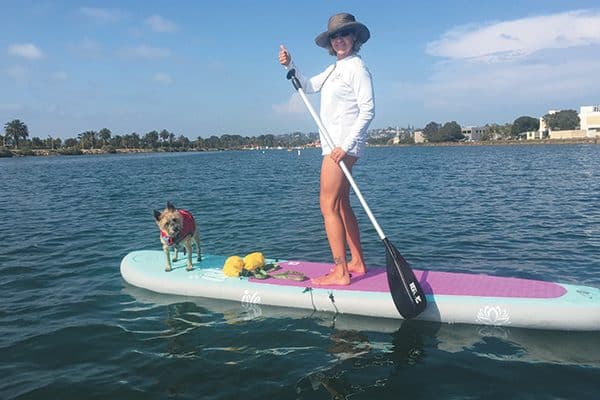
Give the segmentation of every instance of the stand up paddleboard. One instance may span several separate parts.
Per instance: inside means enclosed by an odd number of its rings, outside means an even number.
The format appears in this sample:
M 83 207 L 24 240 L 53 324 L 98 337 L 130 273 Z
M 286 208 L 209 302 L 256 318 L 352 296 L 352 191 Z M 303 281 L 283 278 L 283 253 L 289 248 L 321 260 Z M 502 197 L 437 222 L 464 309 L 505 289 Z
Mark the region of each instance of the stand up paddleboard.
M 385 268 L 371 268 L 365 276 L 353 277 L 349 286 L 312 286 L 310 278 L 321 275 L 330 268 L 330 264 L 301 261 L 282 261 L 277 263 L 282 268 L 276 272 L 296 271 L 308 277 L 303 281 L 270 278 L 262 280 L 243 277 L 226 277 L 221 270 L 227 257 L 204 254 L 202 262 L 195 262 L 193 271 L 186 271 L 186 260 L 181 260 L 173 263 L 173 271 L 165 272 L 165 254 L 157 249 L 131 252 L 123 258 L 120 266 L 122 277 L 131 285 L 159 293 L 238 301 L 242 302 L 384 318 L 401 318 L 390 294 Z M 414 270 L 427 298 L 427 308 L 416 319 L 439 322 L 490 325 L 556 330 L 600 331 L 600 289 L 590 287 L 524 279 L 460 273 Z

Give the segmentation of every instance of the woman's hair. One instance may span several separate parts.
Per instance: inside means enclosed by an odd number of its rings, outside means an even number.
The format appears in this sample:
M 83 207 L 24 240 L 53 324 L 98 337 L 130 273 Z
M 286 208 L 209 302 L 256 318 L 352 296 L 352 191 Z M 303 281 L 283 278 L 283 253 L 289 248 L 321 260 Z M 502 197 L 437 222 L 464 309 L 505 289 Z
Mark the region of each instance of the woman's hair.
M 355 31 L 354 33 L 353 31 L 354 40 L 355 38 L 353 45 L 353 53 L 357 54 L 361 48 L 362 44 L 361 42 L 357 40 Z M 327 48 L 328 52 L 331 56 L 335 56 L 337 54 L 333 49 L 333 48 L 331 44 L 331 39 L 330 41 L 329 39 Z

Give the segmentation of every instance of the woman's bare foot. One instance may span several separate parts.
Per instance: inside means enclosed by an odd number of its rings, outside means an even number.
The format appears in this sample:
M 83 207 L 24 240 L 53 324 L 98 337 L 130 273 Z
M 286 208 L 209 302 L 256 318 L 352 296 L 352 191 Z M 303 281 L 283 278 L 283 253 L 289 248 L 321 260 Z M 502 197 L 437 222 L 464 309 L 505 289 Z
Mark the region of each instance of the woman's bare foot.
M 315 285 L 325 286 L 328 285 L 350 285 L 350 277 L 349 273 L 344 274 L 343 272 L 332 271 L 331 273 L 315 278 L 311 279 L 311 282 Z
M 348 264 L 348 270 L 350 274 L 350 277 L 355 276 L 361 276 L 365 274 L 366 274 L 367 270 L 364 264 L 362 263 L 356 263 L 352 261 Z M 335 270 L 336 269 L 332 267 L 330 271 L 332 274 Z
M 360 276 L 366 274 L 367 270 L 365 265 L 361 261 L 361 263 L 350 261 L 350 263 L 348 263 L 348 271 L 354 275 L 352 276 Z

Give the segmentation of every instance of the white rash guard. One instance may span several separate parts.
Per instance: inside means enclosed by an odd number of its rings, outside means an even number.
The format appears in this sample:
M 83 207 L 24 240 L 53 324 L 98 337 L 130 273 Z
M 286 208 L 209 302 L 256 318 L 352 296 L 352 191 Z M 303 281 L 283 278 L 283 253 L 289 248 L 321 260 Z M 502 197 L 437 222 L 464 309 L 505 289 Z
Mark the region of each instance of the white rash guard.
M 320 116 L 335 145 L 340 147 L 349 155 L 360 157 L 364 149 L 368 127 L 375 114 L 374 96 L 371 75 L 360 56 L 353 54 L 331 65 L 321 73 L 309 79 L 302 76 L 292 62 L 287 68 L 294 68 L 305 92 L 310 93 L 321 92 Z M 329 154 L 332 149 L 327 143 L 321 131 L 321 144 L 323 155 Z

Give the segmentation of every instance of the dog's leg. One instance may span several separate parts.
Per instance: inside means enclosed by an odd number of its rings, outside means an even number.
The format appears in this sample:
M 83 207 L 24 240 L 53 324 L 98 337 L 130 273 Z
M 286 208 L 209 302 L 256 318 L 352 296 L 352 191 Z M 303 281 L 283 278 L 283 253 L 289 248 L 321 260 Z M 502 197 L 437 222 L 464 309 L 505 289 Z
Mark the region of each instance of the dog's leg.
M 202 260 L 200 242 L 200 237 L 198 232 L 197 230 L 194 234 L 194 241 L 196 245 L 197 249 L 197 261 L 201 261 Z
M 184 246 L 187 252 L 187 270 L 189 271 L 193 270 L 192 255 L 192 240 L 189 236 L 188 239 L 185 241 Z
M 170 251 L 168 246 L 167 245 L 163 245 L 163 249 L 166 256 L 167 263 L 166 266 L 165 270 L 166 272 L 170 272 L 172 270 L 172 266 L 170 256 Z
M 176 244 L 174 247 L 174 255 L 172 261 L 175 262 L 178 260 L 178 247 Z

